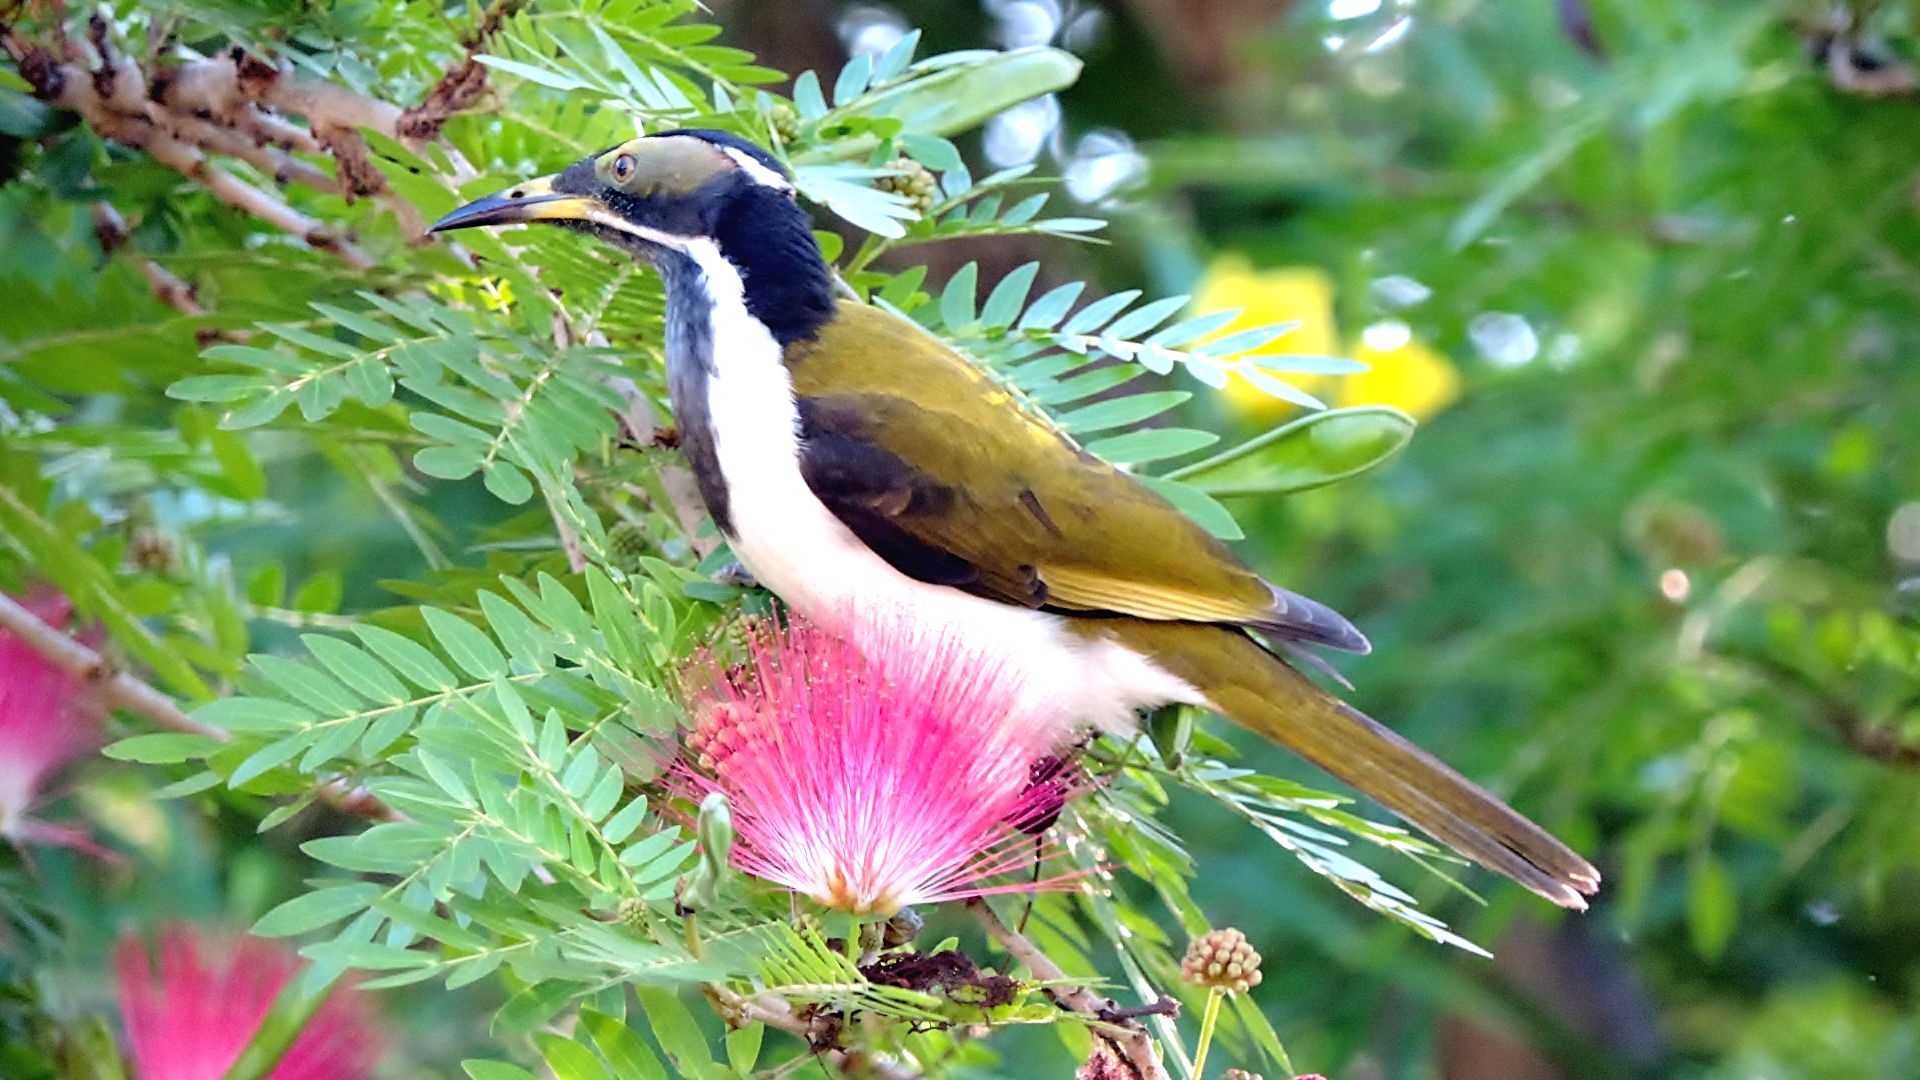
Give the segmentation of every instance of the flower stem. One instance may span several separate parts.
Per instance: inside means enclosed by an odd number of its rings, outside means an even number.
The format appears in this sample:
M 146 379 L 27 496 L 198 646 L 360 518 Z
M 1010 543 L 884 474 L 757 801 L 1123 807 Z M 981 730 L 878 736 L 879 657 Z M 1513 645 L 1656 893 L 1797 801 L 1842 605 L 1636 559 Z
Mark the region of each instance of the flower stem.
M 1193 1080 L 1201 1080 L 1208 1053 L 1218 1018 L 1220 1007 L 1224 995 L 1219 989 L 1210 991 L 1203 1016 L 1201 1030 L 1194 1057 Z
M 234 1062 L 223 1075 L 223 1080 L 258 1080 L 272 1073 L 308 1023 L 323 1005 L 331 992 L 331 977 L 314 989 L 309 989 L 296 979 L 285 987 Z
M 702 958 L 702 945 L 697 926 L 697 914 L 689 911 L 685 916 L 683 922 L 686 946 L 693 958 L 697 960 Z
M 849 962 L 857 969 L 860 965 L 863 951 L 862 936 L 863 925 L 859 917 L 850 914 L 845 942 L 845 954 Z

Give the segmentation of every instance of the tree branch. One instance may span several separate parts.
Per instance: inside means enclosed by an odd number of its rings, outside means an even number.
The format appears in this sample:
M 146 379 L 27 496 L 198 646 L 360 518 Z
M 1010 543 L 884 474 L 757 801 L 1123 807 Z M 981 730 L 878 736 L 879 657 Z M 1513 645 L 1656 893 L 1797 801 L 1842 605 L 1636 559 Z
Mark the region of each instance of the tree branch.
M 715 983 L 707 986 L 708 996 L 722 1016 L 735 1026 L 758 1022 L 793 1035 L 818 1048 L 820 1040 L 826 1033 L 820 1026 L 795 1014 L 785 1002 L 766 994 L 743 996 Z M 863 1051 L 829 1048 L 817 1051 L 818 1056 L 846 1076 L 868 1078 L 872 1080 L 914 1080 L 921 1075 L 890 1060 L 878 1058 Z
M 101 67 L 93 71 L 56 59 L 46 50 L 23 39 L 9 25 L 4 32 L 4 46 L 40 99 L 78 114 L 105 138 L 146 151 L 151 157 L 205 188 L 215 199 L 297 237 L 317 249 L 332 251 L 357 270 L 372 267 L 373 260 L 349 241 L 315 219 L 301 213 L 280 197 L 254 186 L 212 163 L 203 147 L 176 136 L 151 118 L 145 77 L 131 60 L 104 56 Z M 204 124 L 207 132 L 220 130 Z M 95 43 L 104 52 L 104 42 Z
M 9 633 L 59 669 L 81 679 L 106 705 L 141 717 L 157 727 L 172 731 L 205 736 L 223 741 L 230 737 L 225 730 L 197 721 L 180 709 L 171 697 L 115 665 L 93 649 L 56 627 L 50 625 L 11 597 L 0 592 L 0 630 Z M 394 820 L 394 812 L 364 790 L 336 779 L 323 782 L 318 789 L 321 800 L 334 808 L 353 815 L 381 820 Z
M 517 0 L 493 0 L 465 40 L 466 56 L 420 105 L 410 110 L 306 75 L 235 47 L 216 57 L 192 55 L 177 65 L 145 73 L 134 59 L 114 51 L 101 21 L 92 23 L 91 45 L 100 65 L 89 71 L 82 48 L 56 28 L 45 45 L 27 39 L 0 17 L 0 41 L 39 98 L 76 113 L 105 138 L 143 150 L 231 206 L 364 270 L 374 264 L 370 256 L 334 229 L 213 163 L 209 153 L 244 161 L 275 179 L 353 197 L 370 196 L 395 215 L 410 243 L 425 240 L 425 221 L 416 206 L 394 194 L 373 164 L 361 130 L 376 131 L 416 150 L 437 139 L 446 119 L 478 97 L 485 69 L 473 57 L 520 4 Z M 717 546 L 719 538 L 699 532 L 706 513 L 690 470 L 678 465 L 661 465 L 659 480 L 695 552 L 704 558 Z M 150 261 L 140 267 L 157 297 L 184 313 L 203 314 L 192 286 Z M 655 409 L 630 381 L 613 381 L 627 403 L 621 418 L 636 442 L 647 444 L 658 427 Z M 479 175 L 457 150 L 439 141 L 458 184 Z M 332 177 L 291 154 L 324 150 L 334 158 L 339 176 Z M 305 119 L 305 128 L 286 119 L 292 115 Z M 570 564 L 581 560 L 569 549 Z
M 208 312 L 198 301 L 194 287 L 153 260 L 141 258 L 137 265 L 157 300 L 189 316 L 204 316 Z M 96 235 L 104 255 L 112 255 L 129 239 L 129 228 L 124 218 L 108 203 L 100 201 L 92 204 Z
M 1112 1003 L 1079 986 L 1053 986 L 1045 991 L 1058 1007 L 1082 1014 L 1089 1019 L 1089 1027 L 1097 1037 L 1108 1043 L 1136 1080 L 1171 1080 L 1145 1028 Z M 983 899 L 975 898 L 965 903 L 991 938 L 1015 960 L 1026 966 L 1037 980 L 1052 983 L 1069 981 L 1066 973 L 1025 936 L 1005 923 Z
M 12 598 L 0 592 L 0 629 L 12 634 L 58 668 L 85 681 L 108 705 L 140 716 L 165 729 L 226 739 L 227 732 L 192 719 L 167 695 L 126 672 L 118 670 L 96 651 L 43 620 Z
M 1887 765 L 1904 769 L 1920 769 L 1920 745 L 1905 739 L 1896 725 L 1878 722 L 1864 714 L 1851 703 L 1815 685 L 1807 675 L 1788 663 L 1762 654 L 1742 651 L 1724 654 L 1748 667 L 1772 685 L 1796 694 L 1829 728 L 1838 740 L 1852 752 Z M 1896 715 L 1917 702 L 1910 702 L 1893 711 Z

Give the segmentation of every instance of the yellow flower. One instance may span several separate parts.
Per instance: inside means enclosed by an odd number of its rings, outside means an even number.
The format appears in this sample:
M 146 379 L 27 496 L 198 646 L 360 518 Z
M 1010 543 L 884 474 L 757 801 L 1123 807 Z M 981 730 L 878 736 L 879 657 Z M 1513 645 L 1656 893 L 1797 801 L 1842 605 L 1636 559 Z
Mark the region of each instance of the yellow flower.
M 1334 320 L 1332 279 L 1322 271 L 1311 267 L 1255 269 L 1243 255 L 1227 254 L 1213 261 L 1194 290 L 1193 310 L 1200 313 L 1240 308 L 1241 316 L 1211 337 L 1216 338 L 1265 325 L 1297 321 L 1297 328 L 1254 351 L 1264 354 L 1346 356 L 1368 365 L 1368 370 L 1345 376 L 1305 375 L 1277 372 L 1273 375 L 1336 406 L 1385 405 L 1401 409 L 1418 419 L 1428 418 L 1450 405 L 1460 394 L 1460 374 L 1448 358 L 1413 338 L 1405 324 L 1389 321 L 1369 327 L 1349 349 L 1342 349 Z M 1221 392 L 1230 410 L 1248 419 L 1265 420 L 1284 414 L 1296 408 L 1235 373 Z
M 1338 337 L 1333 318 L 1333 284 L 1327 274 L 1315 268 L 1302 267 L 1255 270 L 1244 256 L 1229 254 L 1215 259 L 1196 286 L 1191 307 L 1198 313 L 1240 309 L 1242 314 L 1216 334 L 1215 338 L 1274 323 L 1299 322 L 1296 328 L 1256 351 L 1321 356 L 1336 355 Z M 1294 407 L 1235 374 L 1221 392 L 1232 410 L 1243 415 L 1258 417 L 1278 415 Z M 1278 376 L 1310 392 L 1326 380 L 1325 376 L 1301 376 L 1282 373 Z
M 1352 358 L 1369 366 L 1366 370 L 1340 378 L 1336 396 L 1338 405 L 1384 405 L 1396 408 L 1422 421 L 1457 401 L 1461 390 L 1459 373 L 1448 358 L 1413 338 L 1405 324 L 1387 321 L 1368 328 L 1351 351 Z

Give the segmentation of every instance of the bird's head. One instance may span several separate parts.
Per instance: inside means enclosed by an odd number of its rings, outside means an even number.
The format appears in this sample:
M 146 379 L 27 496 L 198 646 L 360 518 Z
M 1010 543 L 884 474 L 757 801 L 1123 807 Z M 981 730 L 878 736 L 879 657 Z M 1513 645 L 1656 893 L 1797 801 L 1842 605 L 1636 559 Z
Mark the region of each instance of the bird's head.
M 642 136 L 586 158 L 555 174 L 522 182 L 454 210 L 433 225 L 430 232 L 546 221 L 583 231 L 654 263 L 670 281 L 688 279 L 679 270 L 696 266 L 712 279 L 722 259 L 745 283 L 747 306 L 783 341 L 810 335 L 831 311 L 831 278 L 787 172 L 769 153 L 745 139 L 720 131 L 687 129 Z
M 697 239 L 718 237 L 731 217 L 744 213 L 767 215 L 792 206 L 794 188 L 784 168 L 764 150 L 739 137 L 723 132 L 689 129 L 639 137 L 583 159 L 557 173 L 525 181 L 454 210 L 432 225 L 430 232 L 534 222 L 560 223 L 598 233 L 617 243 L 680 248 Z

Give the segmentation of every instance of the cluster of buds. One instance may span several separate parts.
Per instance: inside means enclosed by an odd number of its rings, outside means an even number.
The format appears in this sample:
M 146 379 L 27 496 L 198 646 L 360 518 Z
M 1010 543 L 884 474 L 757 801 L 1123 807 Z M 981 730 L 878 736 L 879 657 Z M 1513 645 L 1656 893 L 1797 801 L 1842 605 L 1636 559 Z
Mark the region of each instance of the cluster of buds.
M 181 553 L 178 538 L 156 525 L 143 524 L 134 528 L 128 542 L 127 559 L 135 567 L 149 573 L 165 575 L 179 571 L 181 564 Z
M 710 773 L 717 772 L 741 749 L 752 743 L 763 741 L 765 737 L 764 727 L 751 723 L 747 706 L 739 702 L 721 700 L 712 702 L 699 716 L 687 736 L 687 748 L 701 769 Z
M 1182 961 L 1182 976 L 1187 982 L 1209 989 L 1233 993 L 1244 993 L 1261 982 L 1260 957 L 1240 930 L 1229 928 L 1209 932 L 1194 940 L 1190 945 Z
M 932 211 L 939 199 L 940 191 L 937 179 L 926 166 L 910 158 L 900 157 L 888 164 L 889 174 L 876 179 L 876 186 L 879 190 L 891 192 L 902 197 L 923 217 Z
M 773 132 L 781 143 L 790 143 L 799 138 L 801 131 L 801 119 L 797 110 L 791 105 L 781 102 L 773 104 L 768 113 L 769 124 Z

